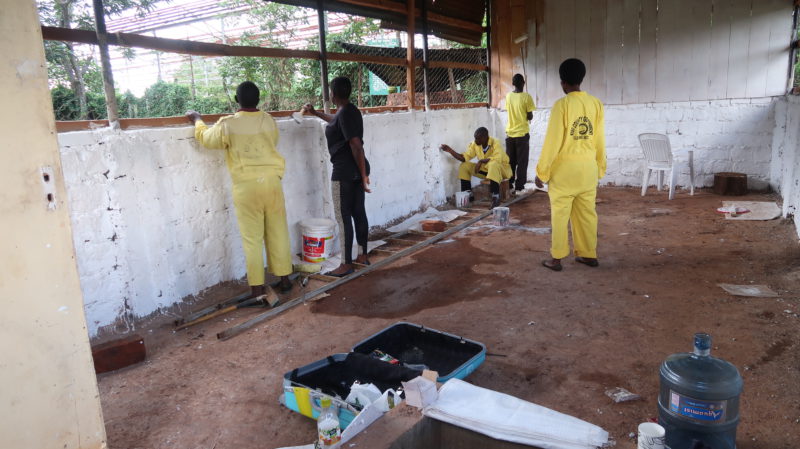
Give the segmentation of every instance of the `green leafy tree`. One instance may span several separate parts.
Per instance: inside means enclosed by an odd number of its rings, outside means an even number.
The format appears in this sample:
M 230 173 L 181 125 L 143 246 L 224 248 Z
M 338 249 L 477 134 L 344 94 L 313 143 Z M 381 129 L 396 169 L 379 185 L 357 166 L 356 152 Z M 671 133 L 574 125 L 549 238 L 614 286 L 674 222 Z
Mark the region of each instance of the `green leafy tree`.
M 48 65 L 48 74 L 53 84 L 64 86 L 68 86 L 75 96 L 78 107 L 78 119 L 92 118 L 97 113 L 90 111 L 90 106 L 95 108 L 96 99 L 90 99 L 89 92 L 102 92 L 102 77 L 99 67 L 91 56 L 82 57 L 77 54 L 72 43 L 66 42 L 45 41 L 45 54 Z M 92 2 L 87 0 L 40 0 L 37 5 L 40 21 L 43 25 L 90 30 L 95 30 Z M 131 9 L 136 9 L 139 14 L 147 12 L 157 0 L 104 0 L 105 16 L 112 16 Z M 101 80 L 99 85 L 90 85 L 87 81 L 87 77 Z M 62 90 L 57 94 L 62 96 L 67 92 Z
M 181 115 L 187 110 L 191 96 L 190 90 L 187 86 L 174 83 L 170 83 L 159 81 L 146 89 L 141 103 L 144 108 L 144 116 L 149 117 L 164 117 Z

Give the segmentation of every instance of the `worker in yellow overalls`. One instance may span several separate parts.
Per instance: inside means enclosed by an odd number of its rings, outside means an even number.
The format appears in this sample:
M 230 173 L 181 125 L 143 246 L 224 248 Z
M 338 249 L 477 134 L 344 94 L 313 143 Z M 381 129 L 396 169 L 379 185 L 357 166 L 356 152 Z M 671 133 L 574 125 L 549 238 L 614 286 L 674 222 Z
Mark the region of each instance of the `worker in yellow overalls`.
M 246 260 L 248 282 L 254 297 L 266 294 L 263 252 L 266 245 L 267 260 L 270 272 L 281 278 L 280 289 L 285 293 L 292 289 L 292 285 L 288 275 L 293 272 L 284 198 L 281 182 L 286 162 L 276 148 L 279 134 L 276 122 L 270 115 L 257 109 L 260 95 L 259 89 L 253 82 L 245 81 L 237 87 L 235 99 L 240 106 L 235 115 L 223 117 L 210 129 L 196 111 L 189 111 L 185 114 L 195 125 L 195 137 L 202 146 L 211 149 L 221 149 L 225 151 L 227 165 L 233 184 L 233 199 Z
M 555 271 L 562 271 L 561 259 L 569 255 L 568 224 L 571 222 L 574 250 L 577 262 L 593 267 L 599 266 L 596 252 L 597 242 L 597 217 L 595 204 L 597 187 L 600 179 L 605 176 L 606 164 L 603 105 L 598 99 L 580 90 L 580 86 L 586 73 L 585 65 L 578 59 L 566 59 L 559 68 L 562 88 L 566 95 L 553 105 L 541 155 L 537 165 L 535 184 L 541 189 L 547 182 L 551 208 L 552 237 L 551 258 L 542 262 L 544 266 Z
M 512 172 L 508 157 L 498 139 L 489 136 L 487 128 L 481 127 L 474 132 L 474 141 L 468 145 L 467 151 L 461 154 L 456 152 L 446 144 L 440 145 L 440 150 L 450 153 L 456 159 L 462 162 L 459 167 L 459 177 L 461 184 L 461 191 L 471 191 L 471 176 L 490 180 L 490 189 L 492 196 L 491 208 L 497 207 L 500 202 L 500 183 L 512 176 Z M 469 162 L 477 157 L 477 163 Z

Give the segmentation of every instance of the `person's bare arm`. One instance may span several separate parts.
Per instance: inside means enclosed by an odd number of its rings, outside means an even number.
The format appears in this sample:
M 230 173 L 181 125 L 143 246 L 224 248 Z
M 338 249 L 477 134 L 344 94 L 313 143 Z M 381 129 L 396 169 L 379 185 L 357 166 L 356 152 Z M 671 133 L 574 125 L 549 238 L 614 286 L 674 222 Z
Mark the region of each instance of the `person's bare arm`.
M 528 122 L 532 121 L 533 115 L 533 113 L 531 112 L 527 112 L 527 113 L 526 117 Z
M 466 161 L 462 154 L 455 152 L 452 148 L 445 144 L 441 144 L 443 145 L 440 145 L 440 150 L 446 152 L 450 154 L 456 159 L 462 162 L 466 162 Z
M 307 113 L 315 116 L 329 123 L 334 119 L 334 115 L 318 111 L 314 108 L 312 104 L 308 103 L 303 106 L 302 111 L 303 113 Z
M 366 171 L 366 161 L 362 142 L 360 137 L 352 137 L 349 142 L 350 148 L 361 176 L 364 192 L 371 193 L 369 187 L 370 181 Z

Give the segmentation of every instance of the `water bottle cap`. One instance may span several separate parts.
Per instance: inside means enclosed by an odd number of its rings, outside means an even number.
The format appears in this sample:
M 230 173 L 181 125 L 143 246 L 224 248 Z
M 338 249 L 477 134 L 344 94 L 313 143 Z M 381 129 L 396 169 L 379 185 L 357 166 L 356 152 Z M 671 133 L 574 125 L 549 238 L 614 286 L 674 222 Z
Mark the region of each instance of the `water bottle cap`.
M 704 351 L 708 351 L 711 347 L 711 343 L 712 339 L 710 335 L 706 333 L 696 333 L 694 337 L 694 346 L 697 350 Z
M 328 397 L 326 397 L 321 399 L 321 405 L 323 408 L 332 406 L 331 405 L 331 399 Z

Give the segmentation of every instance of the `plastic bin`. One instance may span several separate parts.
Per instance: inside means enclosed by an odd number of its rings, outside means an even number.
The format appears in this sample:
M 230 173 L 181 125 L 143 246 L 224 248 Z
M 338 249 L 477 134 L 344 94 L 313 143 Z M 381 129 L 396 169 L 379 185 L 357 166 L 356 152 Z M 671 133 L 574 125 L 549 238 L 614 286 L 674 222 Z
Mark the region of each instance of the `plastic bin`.
M 399 322 L 368 338 L 353 347 L 352 352 L 364 354 L 370 354 L 373 350 L 378 349 L 400 360 L 401 363 L 416 364 L 424 364 L 430 369 L 439 372 L 438 382 L 444 382 L 452 378 L 463 379 L 472 372 L 485 361 L 486 349 L 483 344 L 448 333 L 405 322 Z
M 322 397 L 329 397 L 339 409 L 340 426 L 344 430 L 361 410 L 343 401 L 349 393 L 349 387 L 357 380 L 363 383 L 373 383 L 382 391 L 399 388 L 402 381 L 408 381 L 420 375 L 421 371 L 400 365 L 394 365 L 368 356 L 376 348 L 406 363 L 425 364 L 428 368 L 439 372 L 438 381 L 443 382 L 451 378 L 463 379 L 485 361 L 486 349 L 483 344 L 447 333 L 410 323 L 401 322 L 387 328 L 357 344 L 350 353 L 337 353 L 284 374 L 283 389 L 280 402 L 289 409 L 313 419 L 318 417 L 321 409 L 320 402 Z

